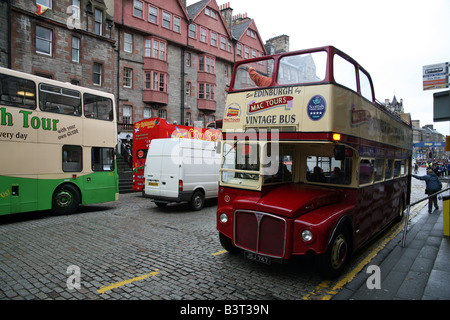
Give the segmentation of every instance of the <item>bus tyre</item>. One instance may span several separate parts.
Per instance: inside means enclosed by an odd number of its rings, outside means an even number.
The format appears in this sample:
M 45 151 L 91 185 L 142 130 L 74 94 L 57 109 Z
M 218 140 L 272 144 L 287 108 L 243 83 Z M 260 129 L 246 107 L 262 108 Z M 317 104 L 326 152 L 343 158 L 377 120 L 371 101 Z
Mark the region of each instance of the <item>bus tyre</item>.
M 195 211 L 201 210 L 203 208 L 204 204 L 204 196 L 202 192 L 200 191 L 195 191 L 191 199 L 190 204 L 191 208 Z
M 239 249 L 235 246 L 232 244 L 232 240 L 226 236 L 219 232 L 219 239 L 222 246 L 222 247 L 230 253 L 232 254 L 236 254 L 240 252 L 240 249 Z
M 55 191 L 53 195 L 52 202 L 52 211 L 57 214 L 70 214 L 74 213 L 78 209 L 80 202 L 80 195 L 76 187 L 69 184 L 67 184 L 58 187 Z
M 349 235 L 348 230 L 344 226 L 340 226 L 334 234 L 326 253 L 319 256 L 319 265 L 321 273 L 325 278 L 333 279 L 337 278 L 342 272 L 349 258 L 350 254 L 350 248 Z

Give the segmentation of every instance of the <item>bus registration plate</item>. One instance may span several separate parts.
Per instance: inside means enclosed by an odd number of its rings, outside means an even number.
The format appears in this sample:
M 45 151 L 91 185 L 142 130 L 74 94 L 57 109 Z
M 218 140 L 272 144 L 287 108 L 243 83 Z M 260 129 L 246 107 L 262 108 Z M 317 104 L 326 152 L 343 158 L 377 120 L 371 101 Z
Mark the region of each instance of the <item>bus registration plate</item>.
M 250 252 L 244 251 L 244 256 L 248 259 L 260 262 L 266 264 L 271 264 L 271 258 L 269 257 L 264 256 Z
M 148 182 L 148 186 L 156 186 L 157 187 L 158 186 L 158 182 Z

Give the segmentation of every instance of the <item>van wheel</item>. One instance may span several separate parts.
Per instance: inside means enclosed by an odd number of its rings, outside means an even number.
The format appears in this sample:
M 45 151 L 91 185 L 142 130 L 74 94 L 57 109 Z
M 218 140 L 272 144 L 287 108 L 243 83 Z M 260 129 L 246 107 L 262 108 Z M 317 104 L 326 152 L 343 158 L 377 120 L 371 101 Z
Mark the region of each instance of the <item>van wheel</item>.
M 57 214 L 72 214 L 77 210 L 80 203 L 80 195 L 76 187 L 69 184 L 67 184 L 58 187 L 55 191 L 52 198 L 52 211 Z
M 191 199 L 190 205 L 193 210 L 196 211 L 200 210 L 203 208 L 204 204 L 204 196 L 202 192 L 200 191 L 195 191 Z

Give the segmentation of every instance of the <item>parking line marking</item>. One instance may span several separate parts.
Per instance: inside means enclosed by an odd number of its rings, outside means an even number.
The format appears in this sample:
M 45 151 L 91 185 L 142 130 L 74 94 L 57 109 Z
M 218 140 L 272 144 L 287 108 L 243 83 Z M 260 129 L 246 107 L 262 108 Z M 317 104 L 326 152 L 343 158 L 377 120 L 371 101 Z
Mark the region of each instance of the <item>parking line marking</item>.
M 211 254 L 214 256 L 216 256 L 224 253 L 228 251 L 226 250 L 222 250 L 214 253 Z
M 160 273 L 158 269 L 155 269 L 155 271 L 148 274 L 143 275 L 126 280 L 112 284 L 111 284 L 108 286 L 102 286 L 97 292 L 101 294 L 105 293 L 105 292 L 122 286 L 133 282 L 143 280 L 149 277 L 152 277 Z

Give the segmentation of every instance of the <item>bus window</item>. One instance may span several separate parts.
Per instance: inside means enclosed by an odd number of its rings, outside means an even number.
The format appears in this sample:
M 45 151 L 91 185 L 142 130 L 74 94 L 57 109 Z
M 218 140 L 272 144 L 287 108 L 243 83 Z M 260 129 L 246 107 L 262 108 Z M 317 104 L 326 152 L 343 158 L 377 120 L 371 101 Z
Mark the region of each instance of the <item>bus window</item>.
M 356 92 L 357 88 L 355 66 L 351 63 L 335 53 L 333 62 L 334 66 L 333 72 L 335 81 L 340 84 Z
M 253 89 L 259 87 L 264 87 L 269 85 L 272 81 L 273 66 L 274 64 L 272 59 L 267 60 L 263 60 L 258 62 L 245 64 L 238 66 L 235 75 L 233 89 Z
M 46 84 L 39 84 L 39 99 L 40 109 L 44 111 L 63 114 L 77 116 L 81 116 L 81 92 L 73 90 L 55 86 Z
M 85 93 L 83 96 L 84 113 L 85 117 L 111 121 L 113 120 L 113 112 L 112 103 L 111 99 L 91 94 Z
M 383 175 L 384 159 L 376 159 L 374 163 L 374 180 L 375 182 L 379 181 L 383 179 Z
M 11 106 L 29 109 L 36 109 L 36 86 L 33 81 L 20 78 L 4 74 L 0 74 L 0 104 L 2 105 Z
M 368 77 L 365 73 L 360 70 L 359 71 L 359 76 L 361 92 L 361 95 L 365 98 L 372 102 L 373 100 L 372 87 L 371 89 L 370 81 Z
M 82 170 L 82 150 L 81 146 L 65 145 L 62 148 L 62 170 L 65 172 L 81 172 Z
M 292 182 L 292 167 L 294 156 L 294 150 L 285 145 L 278 144 L 278 147 L 274 148 L 272 143 L 267 143 L 264 149 L 263 155 L 264 159 L 262 162 L 264 178 L 264 184 L 277 183 Z
M 112 148 L 93 147 L 92 150 L 92 170 L 95 171 L 113 171 L 114 169 L 114 149 Z
M 402 161 L 398 160 L 397 159 L 394 163 L 394 177 L 399 177 L 401 173 L 401 171 Z
M 325 77 L 327 54 L 326 52 L 321 51 L 312 53 L 295 55 L 284 57 L 280 60 L 280 65 L 278 73 L 278 83 L 283 85 L 286 84 L 294 84 L 316 82 L 322 81 Z
M 365 184 L 373 182 L 372 181 L 373 176 L 374 160 L 362 159 L 360 163 L 359 176 L 359 184 L 361 185 Z
M 351 158 L 345 158 L 345 160 L 337 160 L 331 157 L 309 156 L 307 159 L 307 181 L 312 182 L 317 182 L 341 185 L 347 185 L 351 183 L 352 175 L 352 163 Z
M 223 169 L 221 175 L 221 182 L 254 188 L 259 187 L 259 175 L 260 171 L 259 152 L 260 148 L 258 144 L 252 144 L 237 142 L 232 143 L 230 142 L 225 142 L 223 146 Z M 233 169 L 233 171 L 229 171 L 226 169 Z
M 392 173 L 393 167 L 392 169 L 393 164 L 393 160 L 389 159 L 386 160 L 385 173 L 385 179 L 389 179 L 392 178 Z

